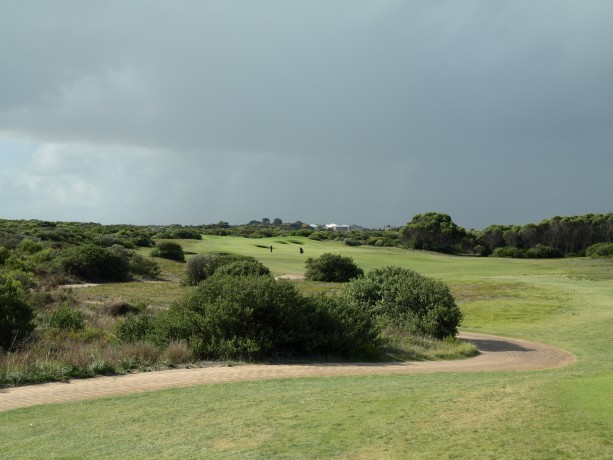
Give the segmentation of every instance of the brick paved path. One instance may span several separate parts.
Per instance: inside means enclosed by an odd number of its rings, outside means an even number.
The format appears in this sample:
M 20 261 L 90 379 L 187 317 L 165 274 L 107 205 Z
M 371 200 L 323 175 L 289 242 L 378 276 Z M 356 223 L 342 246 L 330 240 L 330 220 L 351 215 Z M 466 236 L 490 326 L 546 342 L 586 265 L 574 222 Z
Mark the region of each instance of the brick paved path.
M 561 349 L 522 340 L 480 334 L 464 333 L 459 336 L 475 344 L 481 354 L 474 358 L 450 361 L 428 361 L 397 363 L 343 363 L 295 365 L 241 365 L 233 367 L 214 367 L 190 369 L 179 369 L 114 376 L 102 376 L 89 379 L 78 379 L 63 383 L 52 383 L 0 389 L 0 411 L 43 404 L 65 402 L 196 385 L 285 378 L 339 376 L 350 376 L 372 374 L 394 374 L 452 372 L 470 372 L 532 370 L 564 366 L 575 361 L 573 355 Z

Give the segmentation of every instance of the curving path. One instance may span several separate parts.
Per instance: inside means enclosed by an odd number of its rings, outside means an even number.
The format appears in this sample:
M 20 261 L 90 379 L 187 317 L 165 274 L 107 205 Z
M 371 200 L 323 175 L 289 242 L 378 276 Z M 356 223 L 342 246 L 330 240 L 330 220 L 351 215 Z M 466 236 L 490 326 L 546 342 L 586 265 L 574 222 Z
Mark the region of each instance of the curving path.
M 242 365 L 234 367 L 213 367 L 189 369 L 177 369 L 147 373 L 140 373 L 115 376 L 102 376 L 90 379 L 74 380 L 64 383 L 53 383 L 0 389 L 0 411 L 43 404 L 66 402 L 157 390 L 198 385 L 283 378 L 397 374 L 448 372 L 477 372 L 531 370 L 559 367 L 572 363 L 575 359 L 573 355 L 563 350 L 542 344 L 516 339 L 473 333 L 461 333 L 461 338 L 475 344 L 481 354 L 476 357 L 463 360 L 445 361 L 428 361 L 397 363 L 376 363 L 284 365 Z

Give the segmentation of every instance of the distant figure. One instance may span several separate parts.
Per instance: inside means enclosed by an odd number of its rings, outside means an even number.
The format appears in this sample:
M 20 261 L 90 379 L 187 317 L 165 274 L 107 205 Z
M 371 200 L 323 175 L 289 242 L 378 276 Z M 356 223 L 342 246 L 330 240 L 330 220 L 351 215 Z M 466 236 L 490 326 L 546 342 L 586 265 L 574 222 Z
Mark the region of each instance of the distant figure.
M 300 247 L 299 250 L 300 254 L 303 255 L 304 251 L 302 247 Z
M 270 249 L 271 254 L 273 251 L 273 247 L 271 244 Z

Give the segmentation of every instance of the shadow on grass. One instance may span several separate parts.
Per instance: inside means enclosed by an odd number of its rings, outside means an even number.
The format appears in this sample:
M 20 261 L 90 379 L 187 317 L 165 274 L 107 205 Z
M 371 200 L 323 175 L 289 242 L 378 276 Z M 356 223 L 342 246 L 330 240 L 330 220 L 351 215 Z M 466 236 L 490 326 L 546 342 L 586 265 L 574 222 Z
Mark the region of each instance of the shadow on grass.
M 515 343 L 510 342 L 502 339 L 497 340 L 477 339 L 462 339 L 476 346 L 479 351 L 486 352 L 505 352 L 514 351 L 527 352 L 534 351 L 533 349 L 524 347 Z

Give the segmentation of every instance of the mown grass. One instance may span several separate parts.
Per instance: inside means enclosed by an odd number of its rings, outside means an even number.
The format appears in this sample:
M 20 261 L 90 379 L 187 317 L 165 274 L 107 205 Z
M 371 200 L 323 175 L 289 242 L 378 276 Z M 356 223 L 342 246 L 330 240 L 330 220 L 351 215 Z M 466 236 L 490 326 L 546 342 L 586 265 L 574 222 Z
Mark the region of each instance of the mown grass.
M 503 334 L 555 345 L 573 352 L 578 360 L 568 367 L 541 371 L 297 379 L 213 385 L 75 403 L 35 407 L 0 413 L 0 450 L 6 458 L 78 457 L 153 458 L 492 458 L 613 458 L 611 390 L 613 383 L 613 291 L 613 262 L 570 259 L 537 261 L 527 260 L 474 259 L 381 248 L 348 247 L 338 243 L 305 241 L 305 256 L 332 251 L 352 256 L 365 270 L 382 265 L 401 265 L 448 282 L 465 314 L 463 330 Z M 275 274 L 302 273 L 302 261 L 294 244 L 273 244 L 273 254 L 255 246 L 262 240 L 207 238 L 203 242 L 188 243 L 194 252 L 235 252 L 258 256 Z M 313 288 L 326 291 L 325 284 Z

